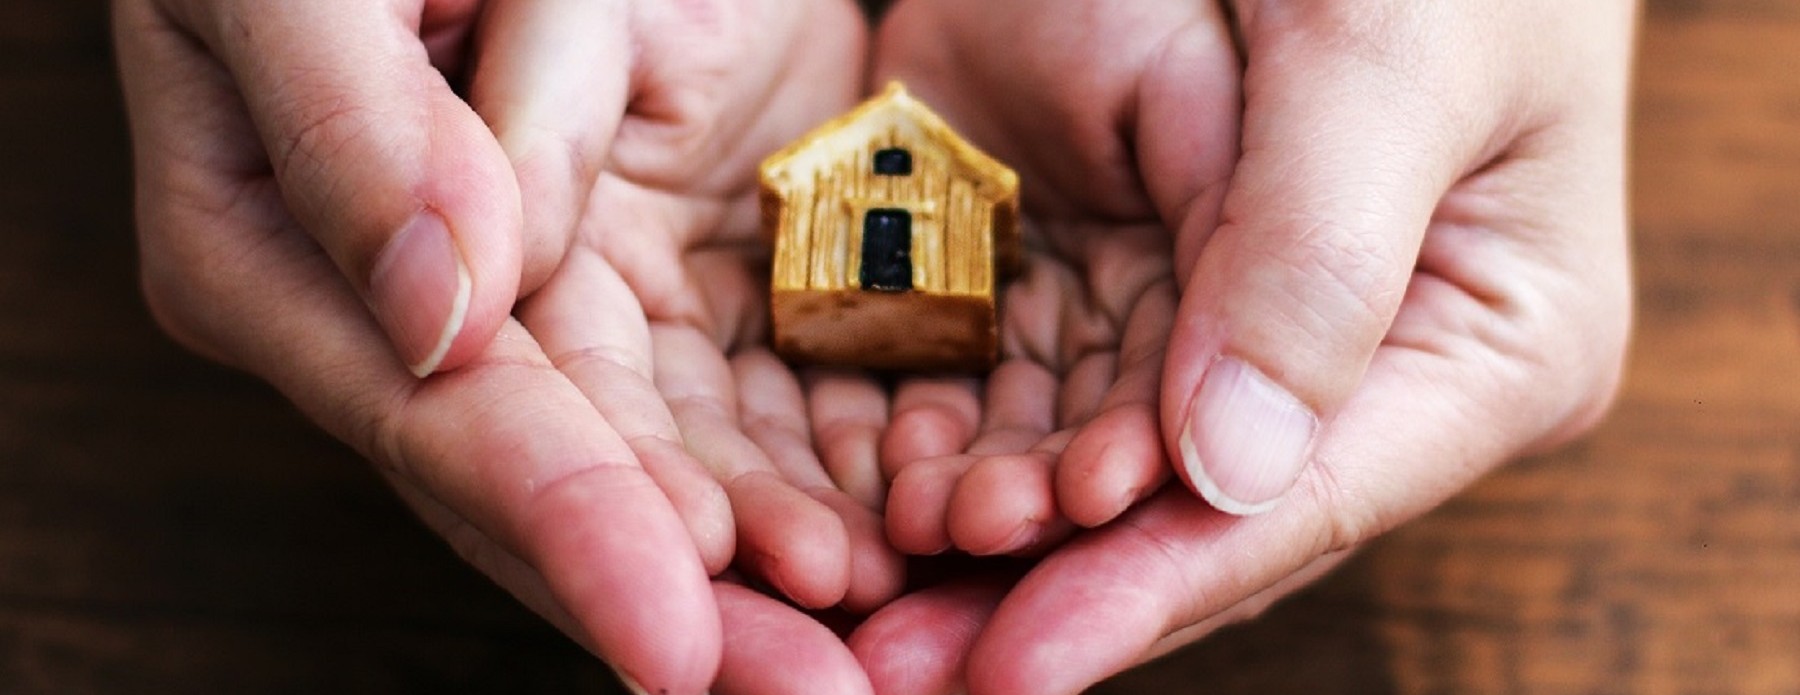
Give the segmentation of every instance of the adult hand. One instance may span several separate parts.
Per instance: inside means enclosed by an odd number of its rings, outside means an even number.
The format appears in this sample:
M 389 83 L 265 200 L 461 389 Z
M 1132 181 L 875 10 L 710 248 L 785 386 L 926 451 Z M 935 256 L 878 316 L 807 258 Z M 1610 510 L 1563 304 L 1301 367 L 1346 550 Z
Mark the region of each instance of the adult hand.
M 1617 383 L 1629 316 L 1623 186 L 1624 113 L 1633 4 L 1618 0 L 1573 7 L 1538 1 L 1481 7 L 1413 2 L 1231 3 L 1229 14 L 1169 1 L 1122 10 L 1086 0 L 965 4 L 941 0 L 902 0 L 878 37 L 877 75 L 899 77 L 997 156 L 1020 165 L 1028 202 L 1052 251 L 1068 212 L 1173 231 L 1141 258 L 1168 257 L 1182 299 L 1163 328 L 1167 350 L 1156 367 L 1141 367 L 1128 312 L 1113 379 L 1094 379 L 1041 350 L 1015 349 L 1013 356 L 1034 362 L 1037 399 L 1091 392 L 1090 380 L 1113 384 L 1091 418 L 1044 417 L 1006 446 L 955 459 L 929 441 L 988 429 L 1025 405 L 997 371 L 979 408 L 972 389 L 939 385 L 913 416 L 899 397 L 885 449 L 898 472 L 888 514 L 892 525 L 907 494 L 935 502 L 914 506 L 908 522 L 976 551 L 975 526 L 992 538 L 1056 510 L 1085 525 L 1115 521 L 1054 551 L 1010 589 L 951 586 L 903 599 L 875 615 L 851 640 L 882 693 L 948 692 L 962 680 L 971 693 L 1070 693 L 1267 604 L 1323 572 L 1352 548 L 1441 501 L 1505 459 L 1567 442 L 1601 417 Z M 1008 296 L 1008 327 L 1074 315 L 1067 308 L 1112 303 L 1099 291 L 1021 317 Z M 1121 515 L 1170 465 L 1195 492 L 1167 490 Z M 994 521 L 973 516 L 981 504 L 1030 511 Z M 1095 276 L 1104 254 L 1062 260 Z M 1242 100 L 1241 135 L 1219 127 Z M 979 472 L 1010 464 L 1009 484 Z M 1246 67 L 1237 73 L 1228 35 L 1236 38 Z M 1070 286 L 1103 288 L 1127 283 L 1090 279 Z
M 899 582 L 870 513 L 763 450 L 784 440 L 745 436 L 745 418 L 783 415 L 788 401 L 733 392 L 737 378 L 792 383 L 792 375 L 749 352 L 729 365 L 726 350 L 756 339 L 753 176 L 755 159 L 849 104 L 860 82 L 863 26 L 855 8 L 840 0 L 637 3 L 425 1 L 245 4 L 204 0 L 118 0 L 115 27 L 134 136 L 144 281 L 151 308 L 168 331 L 193 349 L 268 379 L 324 427 L 378 463 L 406 500 L 473 563 L 637 681 L 659 692 L 700 692 L 720 669 L 721 621 L 783 631 L 791 676 L 863 684 L 839 641 L 791 608 L 707 583 L 742 544 L 745 569 L 807 604 L 878 604 Z M 745 656 L 759 647 L 727 639 L 724 676 Z M 720 684 L 741 692 L 766 692 L 779 683 L 753 678 Z

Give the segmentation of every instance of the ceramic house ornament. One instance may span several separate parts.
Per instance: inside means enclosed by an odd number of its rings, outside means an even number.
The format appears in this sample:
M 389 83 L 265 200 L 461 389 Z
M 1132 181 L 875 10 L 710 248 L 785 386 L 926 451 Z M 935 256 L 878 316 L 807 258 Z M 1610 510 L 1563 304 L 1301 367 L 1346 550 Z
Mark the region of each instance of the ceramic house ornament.
M 896 82 L 879 95 L 826 124 L 766 159 L 761 166 L 763 225 L 774 237 L 771 297 L 774 349 L 785 358 L 798 362 L 926 371 L 988 369 L 997 361 L 999 349 L 997 296 L 1000 282 L 1021 264 L 1017 174 L 957 136 L 945 122 Z

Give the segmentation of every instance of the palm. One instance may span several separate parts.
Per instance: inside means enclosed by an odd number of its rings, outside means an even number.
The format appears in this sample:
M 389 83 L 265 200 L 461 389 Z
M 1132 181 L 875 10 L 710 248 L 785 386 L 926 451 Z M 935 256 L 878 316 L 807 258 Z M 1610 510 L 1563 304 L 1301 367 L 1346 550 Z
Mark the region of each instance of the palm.
M 1169 45 L 1197 46 L 1222 74 L 1231 74 L 1235 60 L 1218 18 L 1206 8 L 1183 4 L 1072 17 L 1068 4 L 1043 8 L 1021 3 L 975 11 L 946 2 L 919 0 L 899 5 L 883 28 L 876 70 L 903 80 L 994 155 L 1020 168 L 1027 219 L 1028 266 L 1002 299 L 1004 364 L 983 381 L 919 380 L 899 386 L 882 462 L 894 480 L 888 512 L 889 532 L 900 549 L 923 554 L 954 546 L 980 555 L 1037 551 L 1066 535 L 1072 524 L 1103 524 L 1167 478 L 1156 413 L 1163 357 L 1176 306 L 1178 257 L 1192 258 L 1196 238 L 1179 245 L 1172 228 L 1209 229 L 1236 149 L 1236 82 L 1192 83 L 1192 73 L 1169 69 Z M 974 47 L 1005 40 L 1039 48 L 1027 57 L 967 61 Z
M 1173 381 L 1185 399 L 1217 348 L 1188 304 L 1260 291 L 1301 308 L 1291 314 L 1249 311 L 1239 330 L 1294 339 L 1343 317 L 1370 306 L 1309 303 L 1329 293 L 1281 295 L 1284 286 L 1243 272 L 1271 265 L 1217 248 L 1245 249 L 1244 234 L 1269 232 L 1271 210 L 1302 232 L 1354 223 L 1352 213 L 1415 196 L 1424 213 L 1369 230 L 1396 237 L 1424 233 L 1410 255 L 1373 262 L 1349 248 L 1320 266 L 1294 265 L 1330 280 L 1362 280 L 1357 262 L 1403 272 L 1404 293 L 1389 297 L 1398 313 L 1367 323 L 1382 329 L 1365 369 L 1335 371 L 1351 390 L 1319 435 L 1308 467 L 1274 514 L 1229 517 L 1184 490 L 1167 490 L 1045 556 L 1019 582 L 946 584 L 906 597 L 872 617 L 851 640 L 883 691 L 1070 692 L 1248 614 L 1318 577 L 1358 544 L 1430 506 L 1520 449 L 1561 441 L 1594 422 L 1616 377 L 1625 292 L 1617 114 L 1622 102 L 1622 40 L 1592 62 L 1605 87 L 1570 102 L 1591 119 L 1490 98 L 1502 116 L 1493 132 L 1465 123 L 1395 126 L 1394 104 L 1411 104 L 1434 87 L 1401 82 L 1396 94 L 1338 84 L 1365 67 L 1319 36 L 1340 37 L 1340 14 L 1282 13 L 1279 3 L 1233 3 L 1239 12 L 1262 11 L 1264 35 L 1249 37 L 1244 158 L 1234 164 L 1229 201 L 1217 177 L 1187 177 L 1213 140 L 1193 135 L 1208 122 L 1202 108 L 1153 130 L 1151 101 L 1074 100 L 1124 120 L 1097 119 L 1059 140 L 1043 134 L 1068 112 L 1032 99 L 1133 64 L 1134 48 L 1106 32 L 1105 10 L 1058 23 L 1077 37 L 1098 33 L 1099 47 L 1051 40 L 1050 76 L 1034 80 L 1033 62 L 1009 55 L 1005 63 L 963 73 L 1019 82 L 1013 94 L 990 85 L 970 127 L 988 147 L 1005 148 L 1008 132 L 1029 133 L 1028 143 L 1073 142 L 1074 149 L 1022 149 L 1028 171 L 1047 150 L 1103 173 L 1088 186 L 1049 187 L 1066 195 L 1043 220 L 1070 220 L 1069 210 L 1101 210 L 1103 220 L 1141 220 L 1104 193 L 1120 178 L 1113 160 L 1134 161 L 1161 219 L 1178 229 L 1173 256 L 1184 297 L 1163 378 L 1134 387 L 1115 379 L 1113 392 L 1149 396 L 1136 402 L 1153 410 L 1147 450 L 1160 458 L 1186 405 L 1156 391 Z M 998 27 L 964 36 L 931 19 L 958 13 L 950 4 L 918 0 L 902 5 L 883 34 L 879 65 L 896 72 L 939 77 L 1005 39 L 1036 47 L 1033 14 L 994 9 Z M 955 541 L 963 490 L 980 470 L 933 461 L 908 466 L 936 477 L 939 506 L 920 505 L 920 525 L 944 524 Z M 1423 148 L 1460 136 L 1478 145 L 1420 157 L 1446 169 L 1438 180 L 1404 169 L 1399 187 L 1360 187 Z M 936 394 L 936 427 L 995 417 L 999 375 L 989 381 L 986 410 Z M 1178 93 L 1153 63 L 1116 84 L 1133 96 Z M 1112 426 L 1105 413 L 1088 423 L 1055 461 L 1059 479 L 1078 458 L 1084 435 Z M 1135 135 L 1135 160 L 1078 145 Z M 1209 83 L 1208 56 L 1186 53 L 1193 85 Z M 1623 27 L 1628 14 L 1602 7 L 1587 26 Z M 1065 494 L 1056 501 L 1070 515 L 1115 511 L 1109 504 L 1071 505 Z M 1040 340 L 1025 354 L 1040 365 L 1063 358 Z M 1262 345 L 1305 355 L 1315 345 L 1279 339 Z M 1192 49 L 1159 42 L 1151 52 L 1165 57 Z M 1355 140 L 1374 131 L 1399 132 L 1400 140 Z M 1094 256 L 1078 256 L 1069 266 L 1094 273 Z M 941 53 L 910 54 L 908 45 L 950 46 Z M 970 12 L 954 24 L 979 27 L 984 20 Z M 1319 241 L 1274 234 L 1276 243 Z M 995 119 L 1010 106 L 1025 117 Z M 1281 196 L 1310 192 L 1300 205 Z M 1029 496 L 1041 505 L 1049 485 Z M 1478 95 L 1492 83 L 1471 79 Z M 1376 69 L 1359 77 L 1392 78 Z M 1078 15 L 1095 4 L 1075 2 Z
M 898 386 L 882 448 L 883 466 L 893 481 L 887 510 L 890 538 L 903 550 L 925 554 L 953 547 L 976 554 L 1042 554 L 1078 525 L 1106 522 L 1167 478 L 1157 412 L 1163 357 L 1176 309 L 1179 259 L 1191 262 L 1201 239 L 1177 239 L 1174 228 L 1203 228 L 1216 212 L 1236 146 L 1237 108 L 1235 61 L 1221 21 L 1204 2 L 1066 16 L 1071 4 L 997 3 L 976 12 L 952 2 L 913 0 L 899 4 L 882 28 L 876 52 L 876 75 L 901 79 L 982 147 L 1020 170 L 1027 217 L 1028 266 L 1002 299 L 1004 363 L 986 379 L 917 379 Z M 901 598 L 869 619 L 850 637 L 852 647 L 882 692 L 949 692 L 968 687 L 973 647 L 996 609 L 1018 591 L 1013 579 L 983 573 L 960 576 Z M 1223 78 L 1184 85 L 1194 72 L 1165 72 L 1168 61 L 1194 58 L 1197 49 Z M 1037 608 L 1046 620 L 1073 614 L 1088 595 L 1065 594 L 1066 605 Z M 1057 565 L 1074 549 L 1093 545 L 1094 531 L 1044 560 Z M 1035 47 L 1024 56 L 980 49 L 1005 42 Z M 1163 47 L 1178 43 L 1190 51 L 1171 56 Z M 998 692 L 1036 692 L 1029 685 Z
M 866 611 L 887 601 L 899 588 L 899 564 L 879 537 L 874 514 L 837 491 L 811 452 L 804 403 L 795 374 L 765 351 L 766 251 L 757 226 L 754 171 L 759 158 L 848 105 L 861 81 L 862 19 L 841 2 L 792 3 L 753 0 L 710 5 L 721 17 L 666 15 L 643 33 L 638 58 L 651 67 L 635 77 L 628 108 L 611 133 L 591 189 L 562 194 L 562 162 L 515 161 L 526 197 L 526 223 L 553 226 L 573 216 L 568 246 L 538 281 L 527 260 L 526 295 L 516 317 L 549 360 L 623 440 L 681 514 L 710 571 L 718 573 L 731 558 L 747 575 L 807 607 L 845 605 Z M 760 664 L 776 660 L 790 665 L 781 671 L 810 687 L 837 681 L 847 693 L 864 686 L 836 640 L 809 619 L 777 603 L 722 586 L 717 591 L 728 640 L 721 680 L 747 690 L 790 691 L 792 684 L 770 683 Z M 562 612 L 541 597 L 536 601 L 553 620 L 567 624 Z M 801 46 L 778 56 L 765 52 L 771 46 Z M 800 31 L 818 32 L 825 40 L 800 41 Z M 474 557 L 505 557 L 476 549 Z
M 831 0 L 801 4 L 755 0 L 714 6 L 723 17 L 679 17 L 646 33 L 640 55 L 649 64 L 610 143 L 603 168 L 585 200 L 568 251 L 540 289 L 523 303 L 518 315 L 551 358 L 620 434 L 685 514 L 703 547 L 735 546 L 738 566 L 804 606 L 872 609 L 899 591 L 899 563 L 880 538 L 877 517 L 837 489 L 812 452 L 810 429 L 798 378 L 766 350 L 767 251 L 758 226 L 754 174 L 759 158 L 849 105 L 861 81 L 862 20 L 848 4 Z M 793 47 L 769 56 L 767 46 Z
M 1608 225 L 1561 227 L 1563 236 L 1589 248 L 1580 258 L 1605 259 L 1593 275 L 1561 274 L 1520 281 L 1546 269 L 1506 240 L 1530 232 L 1526 219 L 1548 219 L 1575 197 L 1606 194 L 1571 181 L 1571 190 L 1548 196 L 1526 175 L 1532 160 L 1511 157 L 1455 186 L 1439 206 L 1399 316 L 1372 361 L 1361 387 L 1323 436 L 1313 467 L 1301 479 L 1280 512 L 1244 518 L 1225 515 L 1183 489 L 1167 489 L 1129 510 L 1117 523 L 1092 530 L 1042 559 L 1018 582 L 958 581 L 908 596 L 872 617 L 850 641 L 884 692 L 940 692 L 954 686 L 991 692 L 1074 692 L 1098 680 L 1260 612 L 1274 601 L 1316 580 L 1369 539 L 1436 504 L 1522 447 L 1554 446 L 1591 423 L 1605 402 L 1584 389 L 1580 398 L 1545 392 L 1543 383 L 1591 350 L 1562 316 L 1554 328 L 1537 324 L 1553 314 L 1542 307 L 1574 299 L 1600 307 L 1617 306 L 1621 266 Z M 981 629 L 946 630 L 941 626 L 971 623 Z
M 213 8 L 263 30 L 193 42 L 152 2 L 120 3 L 121 48 L 142 166 L 144 271 L 164 325 L 201 351 L 268 377 L 333 432 L 382 463 L 403 496 L 466 557 L 569 632 L 634 673 L 677 686 L 709 675 L 718 658 L 719 625 L 768 638 L 727 646 L 725 674 L 747 691 L 793 691 L 736 664 L 792 658 L 791 676 L 841 682 L 852 693 L 862 679 L 835 637 L 790 608 L 723 585 L 709 592 L 702 569 L 721 571 L 742 535 L 746 570 L 806 603 L 880 602 L 898 579 L 892 571 L 862 571 L 874 580 L 848 587 L 851 562 L 885 559 L 855 541 L 875 536 L 858 506 L 823 491 L 788 454 L 740 433 L 744 419 L 800 407 L 792 374 L 747 350 L 726 370 L 726 351 L 755 342 L 754 255 L 734 248 L 751 229 L 742 215 L 755 159 L 848 103 L 860 79 L 863 26 L 853 6 L 834 0 L 800 3 L 750 1 L 633 6 L 632 22 L 618 22 L 621 5 L 400 2 L 362 6 L 362 41 L 323 45 L 306 34 L 339 19 L 313 7 Z M 417 203 L 405 177 L 458 209 L 478 288 L 498 291 L 471 309 L 498 337 L 458 342 L 458 369 L 421 381 L 409 376 L 359 297 L 367 263 L 332 264 L 345 220 L 378 228 L 388 221 L 349 218 L 372 201 L 404 208 Z M 288 77 L 312 87 L 323 126 L 280 130 L 308 117 L 278 97 Z M 794 397 L 736 401 L 733 377 L 784 381 Z M 334 180 L 339 167 L 402 189 L 371 192 Z M 333 46 L 384 52 L 376 64 L 333 60 Z M 278 65 L 273 86 L 226 65 Z M 345 84 L 364 89 L 353 96 L 391 108 L 339 108 Z M 512 304 L 506 265 L 511 264 L 521 303 Z M 801 42 L 803 24 L 827 32 Z
M 516 316 L 547 358 L 621 438 L 681 513 L 711 572 L 732 557 L 745 574 L 805 606 L 871 610 L 899 591 L 899 563 L 881 540 L 875 514 L 838 491 L 812 454 L 805 403 L 795 374 L 761 348 L 765 341 L 767 251 L 757 227 L 754 170 L 759 158 L 848 105 L 861 81 L 862 19 L 841 2 L 792 3 L 758 1 L 716 4 L 713 9 L 731 15 L 697 23 L 678 18 L 646 31 L 638 57 L 652 67 L 638 76 L 594 182 L 584 194 L 543 196 L 526 206 L 527 225 L 575 212 L 568 246 L 541 281 L 521 303 Z M 867 685 L 837 640 L 809 619 L 776 602 L 722 585 L 716 590 L 727 636 L 722 680 L 746 691 L 792 692 L 797 684 L 853 692 Z M 528 199 L 538 174 L 555 181 L 559 167 L 517 162 Z M 827 38 L 801 42 L 802 29 Z M 769 56 L 767 46 L 800 46 Z

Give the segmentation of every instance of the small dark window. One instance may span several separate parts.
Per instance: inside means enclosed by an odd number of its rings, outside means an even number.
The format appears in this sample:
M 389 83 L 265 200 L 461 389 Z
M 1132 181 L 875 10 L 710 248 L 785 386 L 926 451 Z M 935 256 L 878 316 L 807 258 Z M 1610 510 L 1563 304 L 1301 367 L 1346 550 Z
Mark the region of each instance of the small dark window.
M 912 265 L 910 256 L 911 238 L 911 214 L 906 209 L 876 208 L 868 211 L 865 217 L 860 274 L 861 285 L 866 290 L 901 292 L 913 290 Z
M 913 168 L 912 154 L 908 150 L 901 148 L 888 148 L 879 150 L 874 154 L 873 161 L 874 173 L 879 175 L 900 176 L 911 175 Z

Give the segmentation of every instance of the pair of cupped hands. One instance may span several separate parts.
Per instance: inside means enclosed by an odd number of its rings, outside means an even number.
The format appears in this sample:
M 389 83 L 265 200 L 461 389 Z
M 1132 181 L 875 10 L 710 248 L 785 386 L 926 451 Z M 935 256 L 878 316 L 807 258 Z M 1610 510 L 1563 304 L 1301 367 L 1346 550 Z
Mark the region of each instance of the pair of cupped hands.
M 116 37 L 134 137 L 144 284 L 155 317 L 185 346 L 268 379 L 317 422 L 376 462 L 403 498 L 464 557 L 645 691 L 657 693 L 1070 693 L 1265 606 L 1321 574 L 1358 545 L 1446 498 L 1503 460 L 1575 437 L 1603 413 L 1618 377 L 1629 314 L 1622 166 L 1632 3 L 1202 0 L 901 0 L 875 29 L 850 0 L 117 0 Z M 879 379 L 858 372 L 794 369 L 767 352 L 767 241 L 758 228 L 757 161 L 894 78 L 1021 174 L 1027 218 L 1028 269 L 1002 296 L 1004 362 L 988 376 Z M 1012 560 L 930 563 L 908 583 L 905 557 L 951 550 Z

